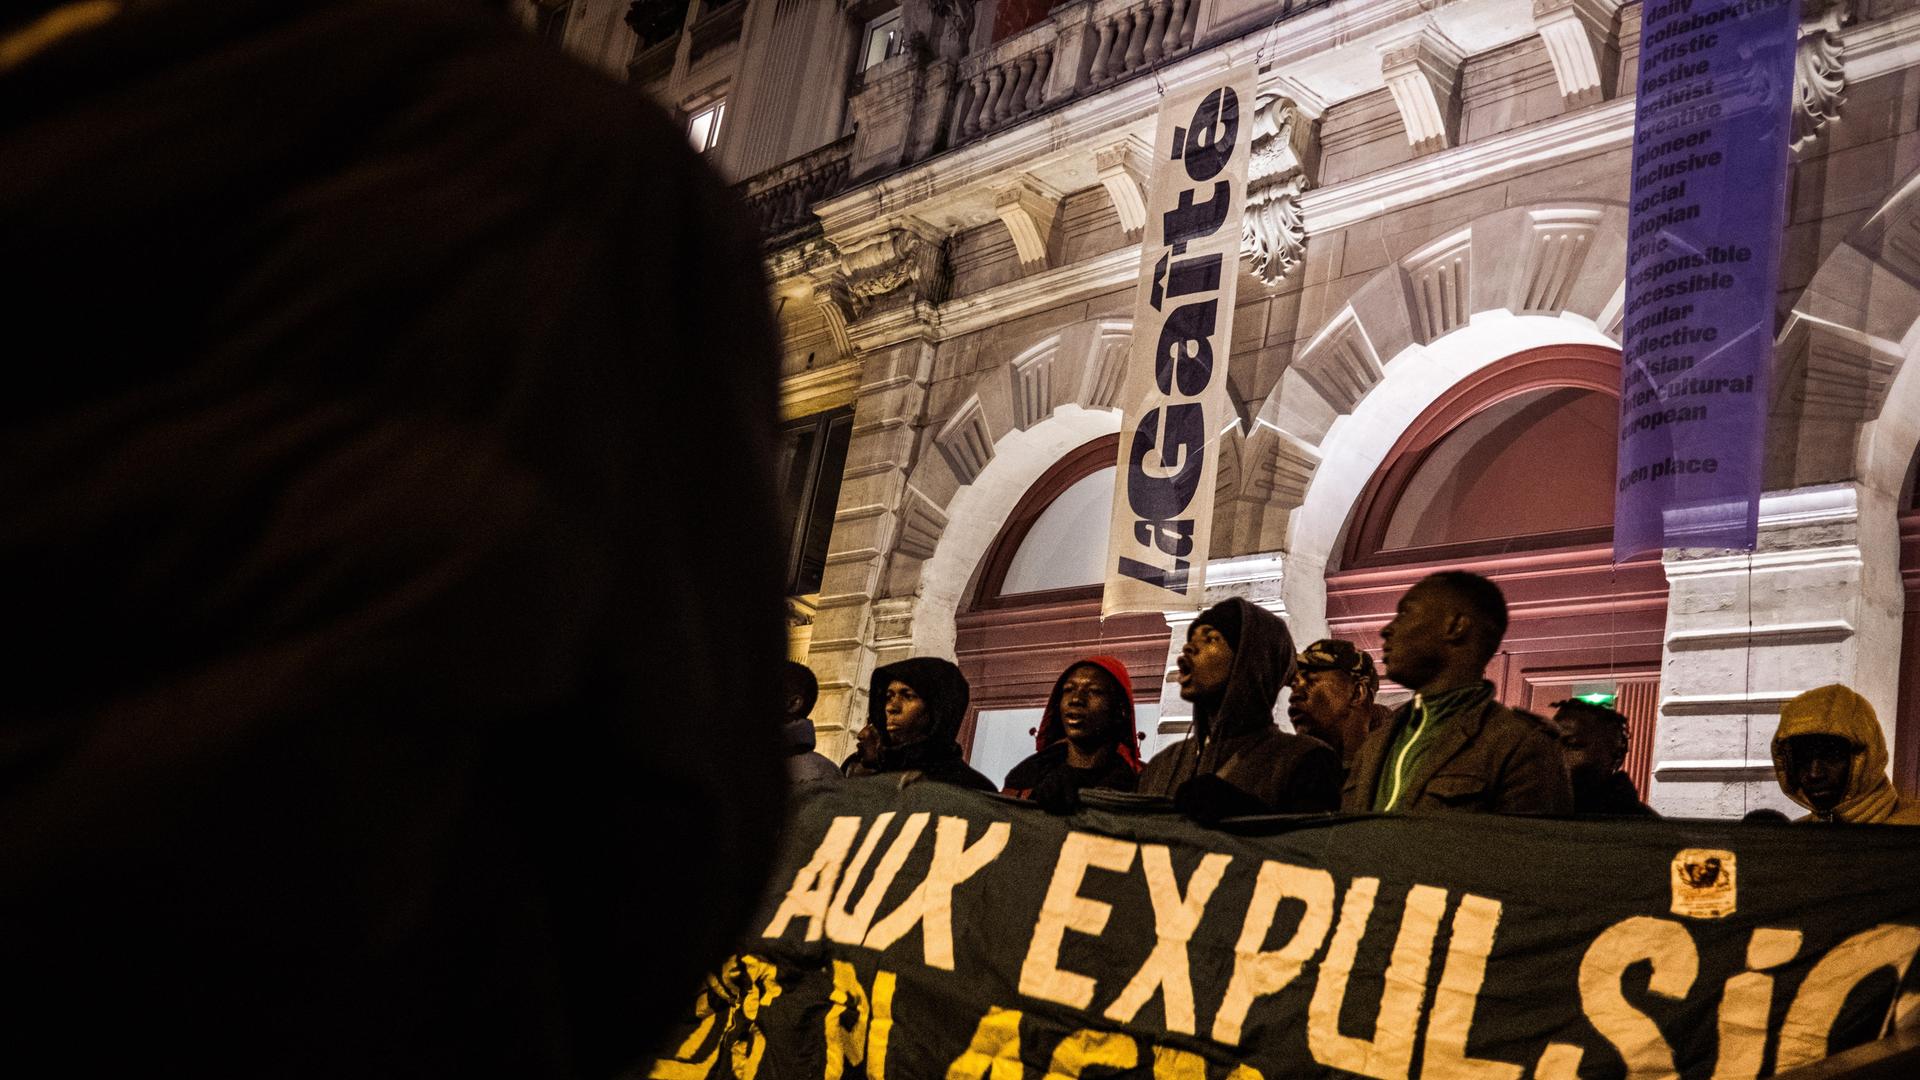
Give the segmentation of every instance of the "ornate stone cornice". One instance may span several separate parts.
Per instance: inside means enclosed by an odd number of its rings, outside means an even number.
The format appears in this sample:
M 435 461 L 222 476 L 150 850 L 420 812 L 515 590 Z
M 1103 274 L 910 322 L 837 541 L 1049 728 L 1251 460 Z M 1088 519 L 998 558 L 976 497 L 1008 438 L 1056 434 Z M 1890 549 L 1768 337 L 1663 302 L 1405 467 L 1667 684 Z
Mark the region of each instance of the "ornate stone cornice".
M 1301 198 L 1304 221 L 1315 232 L 1326 232 L 1444 193 L 1539 169 L 1544 165 L 1631 146 L 1635 99 L 1623 96 L 1596 107 L 1490 137 L 1333 186 L 1313 190 Z
M 838 244 L 845 275 L 846 289 L 855 319 L 864 319 L 874 311 L 912 303 L 938 303 L 946 288 L 945 239 L 937 230 L 908 218 Z

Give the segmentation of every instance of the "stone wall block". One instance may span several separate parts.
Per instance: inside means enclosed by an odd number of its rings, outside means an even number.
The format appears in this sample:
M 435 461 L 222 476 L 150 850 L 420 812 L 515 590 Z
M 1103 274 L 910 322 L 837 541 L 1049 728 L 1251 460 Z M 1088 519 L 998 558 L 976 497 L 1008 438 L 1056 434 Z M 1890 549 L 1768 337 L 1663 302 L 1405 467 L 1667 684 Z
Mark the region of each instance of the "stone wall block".
M 1304 378 L 1300 371 L 1290 368 L 1282 374 L 1275 391 L 1260 411 L 1260 420 L 1277 429 L 1285 431 L 1316 445 L 1324 438 L 1338 414 L 1324 396 Z

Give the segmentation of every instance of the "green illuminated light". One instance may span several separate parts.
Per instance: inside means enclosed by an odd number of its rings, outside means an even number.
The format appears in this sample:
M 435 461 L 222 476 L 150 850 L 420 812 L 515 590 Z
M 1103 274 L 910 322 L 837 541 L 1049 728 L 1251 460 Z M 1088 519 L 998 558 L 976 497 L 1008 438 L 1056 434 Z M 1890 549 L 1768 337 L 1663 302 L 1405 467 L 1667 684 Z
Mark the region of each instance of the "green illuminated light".
M 1605 707 L 1610 707 L 1617 698 L 1617 694 L 1613 693 L 1595 692 L 1576 696 L 1576 700 L 1593 705 Z

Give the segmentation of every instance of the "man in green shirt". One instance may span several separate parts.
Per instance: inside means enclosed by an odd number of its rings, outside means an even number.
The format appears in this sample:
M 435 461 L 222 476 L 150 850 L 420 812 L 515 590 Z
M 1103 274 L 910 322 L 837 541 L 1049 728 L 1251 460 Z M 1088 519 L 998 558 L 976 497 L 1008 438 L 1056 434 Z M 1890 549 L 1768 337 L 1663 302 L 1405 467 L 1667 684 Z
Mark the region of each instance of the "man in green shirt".
M 1402 597 L 1393 620 L 1382 630 L 1384 660 L 1389 678 L 1415 690 L 1414 698 L 1395 712 L 1389 722 L 1370 734 L 1354 758 L 1342 796 L 1346 812 L 1416 812 L 1458 810 L 1482 812 L 1564 814 L 1572 811 L 1572 791 L 1555 732 L 1544 723 L 1498 704 L 1483 673 L 1507 631 L 1506 603 L 1497 586 L 1477 574 L 1448 570 L 1423 579 Z

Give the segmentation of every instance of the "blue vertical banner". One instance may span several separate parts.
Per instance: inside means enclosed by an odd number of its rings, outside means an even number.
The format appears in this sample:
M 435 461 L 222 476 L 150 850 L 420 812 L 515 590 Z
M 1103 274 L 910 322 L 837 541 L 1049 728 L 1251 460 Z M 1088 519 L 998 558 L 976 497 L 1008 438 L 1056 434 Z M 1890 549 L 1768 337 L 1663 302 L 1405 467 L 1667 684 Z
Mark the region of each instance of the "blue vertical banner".
M 1638 79 L 1622 341 L 1623 367 L 1615 524 L 1615 559 L 1669 547 L 1749 549 L 1755 545 L 1785 203 L 1798 19 L 1798 0 L 1647 0 L 1644 9 Z

